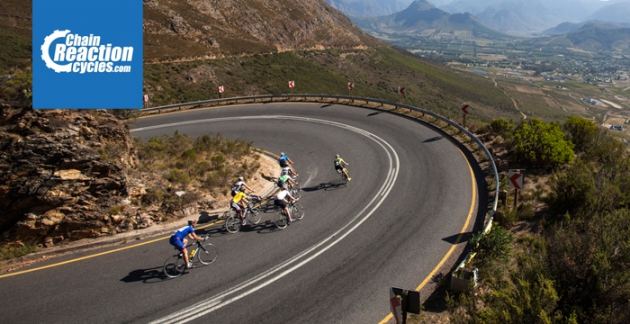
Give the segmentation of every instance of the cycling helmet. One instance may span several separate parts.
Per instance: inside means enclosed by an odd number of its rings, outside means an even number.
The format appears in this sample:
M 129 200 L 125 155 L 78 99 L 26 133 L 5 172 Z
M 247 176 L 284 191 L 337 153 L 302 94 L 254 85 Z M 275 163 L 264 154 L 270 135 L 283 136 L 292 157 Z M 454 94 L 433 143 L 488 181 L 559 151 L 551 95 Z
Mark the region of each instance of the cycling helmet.
M 281 156 L 285 156 L 285 153 L 282 152 L 280 155 Z
M 244 181 L 244 178 L 242 176 L 238 178 L 240 181 Z
M 188 221 L 188 225 L 193 225 L 197 223 L 197 220 L 191 219 L 189 220 Z
M 340 157 L 338 153 L 337 155 L 336 153 L 335 158 L 339 158 Z

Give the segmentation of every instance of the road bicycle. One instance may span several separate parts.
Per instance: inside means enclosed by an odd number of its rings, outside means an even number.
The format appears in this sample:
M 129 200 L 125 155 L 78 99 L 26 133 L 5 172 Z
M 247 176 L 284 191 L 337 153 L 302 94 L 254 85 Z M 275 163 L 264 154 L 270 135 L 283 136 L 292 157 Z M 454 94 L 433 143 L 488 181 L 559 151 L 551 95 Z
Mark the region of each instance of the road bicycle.
M 292 197 L 296 198 L 300 198 L 301 196 L 301 190 L 300 186 L 298 182 L 297 182 L 294 184 L 289 186 L 289 192 Z
M 186 249 L 192 246 L 195 246 L 189 253 L 189 260 L 193 266 L 198 263 L 204 265 L 208 265 L 214 262 L 218 255 L 216 247 L 211 242 L 205 242 L 210 236 L 205 236 L 203 241 L 196 241 L 187 245 Z M 186 268 L 185 260 L 182 252 L 174 248 L 179 252 L 165 260 L 163 271 L 166 276 L 170 278 L 176 278 L 185 272 Z
M 295 201 L 292 201 L 287 204 L 287 208 L 288 208 L 291 215 L 292 220 L 294 221 L 303 219 L 305 212 L 303 206 Z M 283 229 L 287 227 L 289 223 L 288 218 L 286 214 L 284 209 L 277 206 L 276 207 L 278 210 L 279 208 L 278 217 L 276 221 L 276 225 L 279 229 Z
M 341 171 L 341 176 L 343 181 L 347 182 L 350 177 L 349 171 L 347 167 L 343 167 L 343 169 L 345 172 L 345 174 L 342 172 Z M 348 176 L 347 178 L 346 175 L 345 175 L 346 173 Z
M 259 196 L 252 195 L 247 198 L 250 202 L 246 206 L 246 207 L 243 211 L 243 218 L 251 224 L 258 224 L 260 221 L 262 216 L 258 207 L 255 206 L 260 206 L 261 200 L 263 199 Z M 239 231 L 242 225 L 242 223 L 237 211 L 234 208 L 230 207 L 230 209 L 223 214 L 222 218 L 225 218 L 225 229 L 230 233 L 235 233 Z

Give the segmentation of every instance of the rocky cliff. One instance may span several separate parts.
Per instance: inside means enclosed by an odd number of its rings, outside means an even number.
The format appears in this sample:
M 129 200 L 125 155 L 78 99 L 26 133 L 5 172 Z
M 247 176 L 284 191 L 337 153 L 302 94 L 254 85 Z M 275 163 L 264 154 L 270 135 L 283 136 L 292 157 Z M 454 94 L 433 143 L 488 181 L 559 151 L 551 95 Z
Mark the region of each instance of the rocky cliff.
M 136 163 L 136 153 L 127 128 L 124 123 L 112 115 L 101 111 L 84 112 L 68 110 L 36 111 L 30 109 L 0 108 L 0 208 L 2 212 L 0 219 L 0 229 L 3 241 L 22 241 L 26 243 L 48 243 L 105 235 L 115 232 L 117 227 L 128 225 L 116 223 L 109 215 L 110 208 L 129 196 L 131 189 L 125 172 Z

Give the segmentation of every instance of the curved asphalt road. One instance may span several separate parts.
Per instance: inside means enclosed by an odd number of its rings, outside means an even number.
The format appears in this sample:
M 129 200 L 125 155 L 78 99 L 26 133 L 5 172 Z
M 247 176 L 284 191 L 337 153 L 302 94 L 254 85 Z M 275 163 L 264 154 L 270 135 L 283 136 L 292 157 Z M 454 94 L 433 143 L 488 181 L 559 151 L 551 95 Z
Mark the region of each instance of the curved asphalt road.
M 394 286 L 413 289 L 423 282 L 451 249 L 456 238 L 476 216 L 478 195 L 471 168 L 460 150 L 440 134 L 411 120 L 372 110 L 334 105 L 287 103 L 271 103 L 191 111 L 141 119 L 135 126 L 133 135 L 148 138 L 178 131 L 194 138 L 200 135 L 221 133 L 226 138 L 243 139 L 274 153 L 286 152 L 295 163 L 304 190 L 301 201 L 306 210 L 305 218 L 280 231 L 272 223 L 250 228 L 233 235 L 226 234 L 218 224 L 207 229 L 219 251 L 219 259 L 210 266 L 195 269 L 175 280 L 163 280 L 160 271 L 164 260 L 172 251 L 166 239 L 99 257 L 48 269 L 0 279 L 0 309 L 6 322 L 69 323 L 170 323 L 186 321 L 204 323 L 377 323 L 388 315 L 389 287 Z M 331 162 L 336 152 L 349 162 L 353 180 L 346 187 L 340 186 Z M 73 255 L 48 261 L 52 263 L 77 257 Z

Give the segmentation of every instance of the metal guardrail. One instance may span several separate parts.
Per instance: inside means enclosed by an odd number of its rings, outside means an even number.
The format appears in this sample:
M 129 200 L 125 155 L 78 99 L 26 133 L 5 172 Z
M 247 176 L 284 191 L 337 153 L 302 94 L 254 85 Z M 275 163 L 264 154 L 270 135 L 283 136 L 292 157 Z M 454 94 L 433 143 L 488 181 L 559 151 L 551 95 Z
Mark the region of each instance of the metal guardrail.
M 326 94 L 276 94 L 272 95 L 263 95 L 218 99 L 204 100 L 200 101 L 162 106 L 158 107 L 141 109 L 141 112 L 146 113 L 160 112 L 163 110 L 183 109 L 184 107 L 197 108 L 212 106 L 266 102 L 300 101 L 309 102 L 329 102 L 333 100 L 340 104 L 349 104 L 356 105 L 361 102 L 365 102 L 365 105 L 372 105 L 389 106 L 407 109 L 431 116 L 442 121 L 455 128 L 467 136 L 479 146 L 488 158 L 492 167 L 494 174 L 496 187 L 495 190 L 495 198 L 489 216 L 488 221 L 485 225 L 483 231 L 484 234 L 490 231 L 495 213 L 498 205 L 499 191 L 499 174 L 491 154 L 482 142 L 473 134 L 455 122 L 431 111 L 408 105 L 379 99 L 350 96 Z M 469 251 L 462 261 L 454 270 L 453 274 L 463 267 L 473 256 L 472 251 Z M 344 100 L 351 101 L 348 103 L 339 101 Z M 477 242 L 470 242 L 474 244 Z

